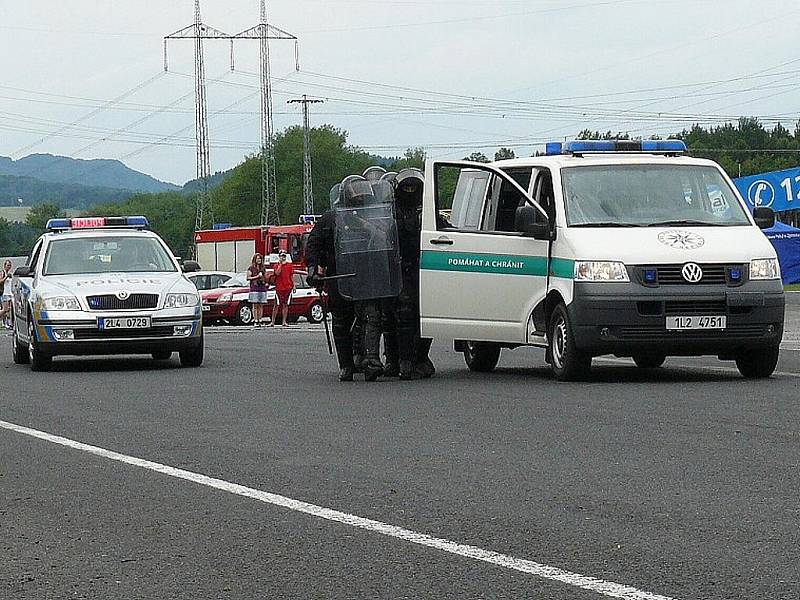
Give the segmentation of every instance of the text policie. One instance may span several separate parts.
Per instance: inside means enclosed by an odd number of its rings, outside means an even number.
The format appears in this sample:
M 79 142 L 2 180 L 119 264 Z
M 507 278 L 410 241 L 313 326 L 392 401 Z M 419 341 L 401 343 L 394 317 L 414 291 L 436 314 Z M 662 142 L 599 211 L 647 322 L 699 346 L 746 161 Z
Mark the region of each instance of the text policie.
M 381 377 L 398 377 L 404 381 L 430 377 L 436 372 L 429 355 L 432 340 L 421 338 L 419 312 L 420 233 L 424 175 L 419 169 L 407 169 L 395 174 L 377 166 L 368 168 L 363 174 L 349 176 L 331 189 L 331 208 L 318 219 L 309 237 L 306 254 L 309 272 L 308 283 L 327 294 L 332 319 L 332 332 L 339 368 L 339 381 L 353 381 L 355 373 L 363 373 L 365 381 L 374 381 Z M 382 338 L 384 354 L 380 356 Z

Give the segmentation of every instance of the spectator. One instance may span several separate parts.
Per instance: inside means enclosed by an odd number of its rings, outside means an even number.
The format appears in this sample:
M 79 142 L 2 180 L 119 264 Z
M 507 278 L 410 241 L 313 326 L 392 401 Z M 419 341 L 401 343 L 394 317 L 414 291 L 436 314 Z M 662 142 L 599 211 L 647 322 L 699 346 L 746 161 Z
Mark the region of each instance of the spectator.
M 267 277 L 265 272 L 264 257 L 257 252 L 253 257 L 247 272 L 247 279 L 250 283 L 249 302 L 253 309 L 253 315 L 255 326 L 260 327 L 263 316 L 264 306 L 267 302 Z
M 291 296 L 295 291 L 293 263 L 288 262 L 286 252 L 282 249 L 278 255 L 278 262 L 273 268 L 275 278 L 276 296 L 272 314 L 272 320 L 270 326 L 274 326 L 276 321 L 279 305 L 282 311 L 282 324 L 284 327 L 288 326 L 288 312 Z
M 2 272 L 0 270 L 0 319 L 2 319 L 2 326 L 8 329 L 12 328 L 11 314 L 12 302 L 12 279 L 13 275 L 12 268 L 12 263 L 9 259 L 3 262 Z

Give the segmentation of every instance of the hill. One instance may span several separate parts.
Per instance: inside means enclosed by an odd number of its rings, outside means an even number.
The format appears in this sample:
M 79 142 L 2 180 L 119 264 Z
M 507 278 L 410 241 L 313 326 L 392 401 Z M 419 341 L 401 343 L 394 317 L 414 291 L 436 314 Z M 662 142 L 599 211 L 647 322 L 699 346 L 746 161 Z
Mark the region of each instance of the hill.
M 70 185 L 80 184 L 92 188 L 102 188 L 152 193 L 179 190 L 179 186 L 161 181 L 150 176 L 132 169 L 117 160 L 101 159 L 85 160 L 47 154 L 33 154 L 17 160 L 6 157 L 0 157 L 0 175 L 31 178 L 46 182 Z
M 30 206 L 47 202 L 55 204 L 63 208 L 69 208 L 86 209 L 93 205 L 113 203 L 122 201 L 133 195 L 134 191 L 102 187 L 95 187 L 70 183 L 62 183 L 48 182 L 30 177 L 13 176 L 0 174 L 0 206 L 19 206 L 18 199 L 23 199 L 23 206 Z

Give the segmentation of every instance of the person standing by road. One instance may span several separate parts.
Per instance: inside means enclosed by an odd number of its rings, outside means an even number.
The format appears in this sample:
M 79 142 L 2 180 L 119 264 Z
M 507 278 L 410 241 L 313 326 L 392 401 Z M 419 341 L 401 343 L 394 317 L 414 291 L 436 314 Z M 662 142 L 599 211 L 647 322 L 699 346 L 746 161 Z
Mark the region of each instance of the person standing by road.
M 247 274 L 247 279 L 250 283 L 249 302 L 253 309 L 254 322 L 256 327 L 260 327 L 263 316 L 264 306 L 267 302 L 267 283 L 265 270 L 264 259 L 260 253 L 256 253 L 252 258 L 251 265 L 248 269 Z
M 292 294 L 296 291 L 294 280 L 294 268 L 292 263 L 288 261 L 286 252 L 282 249 L 278 255 L 278 261 L 273 268 L 276 295 L 272 313 L 271 327 L 275 325 L 279 306 L 282 311 L 282 326 L 288 327 L 288 312 Z
M 4 261 L 2 271 L 0 271 L 0 319 L 2 319 L 2 324 L 6 329 L 11 329 L 12 325 L 11 317 L 12 299 L 12 292 L 11 288 L 13 275 L 12 268 L 12 262 L 9 260 Z

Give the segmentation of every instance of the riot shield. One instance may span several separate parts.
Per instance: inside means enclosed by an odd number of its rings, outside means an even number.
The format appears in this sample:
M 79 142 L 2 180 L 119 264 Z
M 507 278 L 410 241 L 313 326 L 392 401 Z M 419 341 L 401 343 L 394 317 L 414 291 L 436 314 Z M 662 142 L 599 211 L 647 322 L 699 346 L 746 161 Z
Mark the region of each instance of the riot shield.
M 364 171 L 362 175 L 368 182 L 372 183 L 378 181 L 383 176 L 387 173 L 386 169 L 378 165 L 369 167 Z
M 398 235 L 391 190 L 382 185 L 373 186 L 364 177 L 348 177 L 342 184 L 339 198 L 334 207 L 336 225 L 335 242 L 337 273 L 343 277 L 338 283 L 339 292 L 343 297 L 353 300 L 367 300 L 398 296 L 402 286 L 401 265 L 399 252 Z

